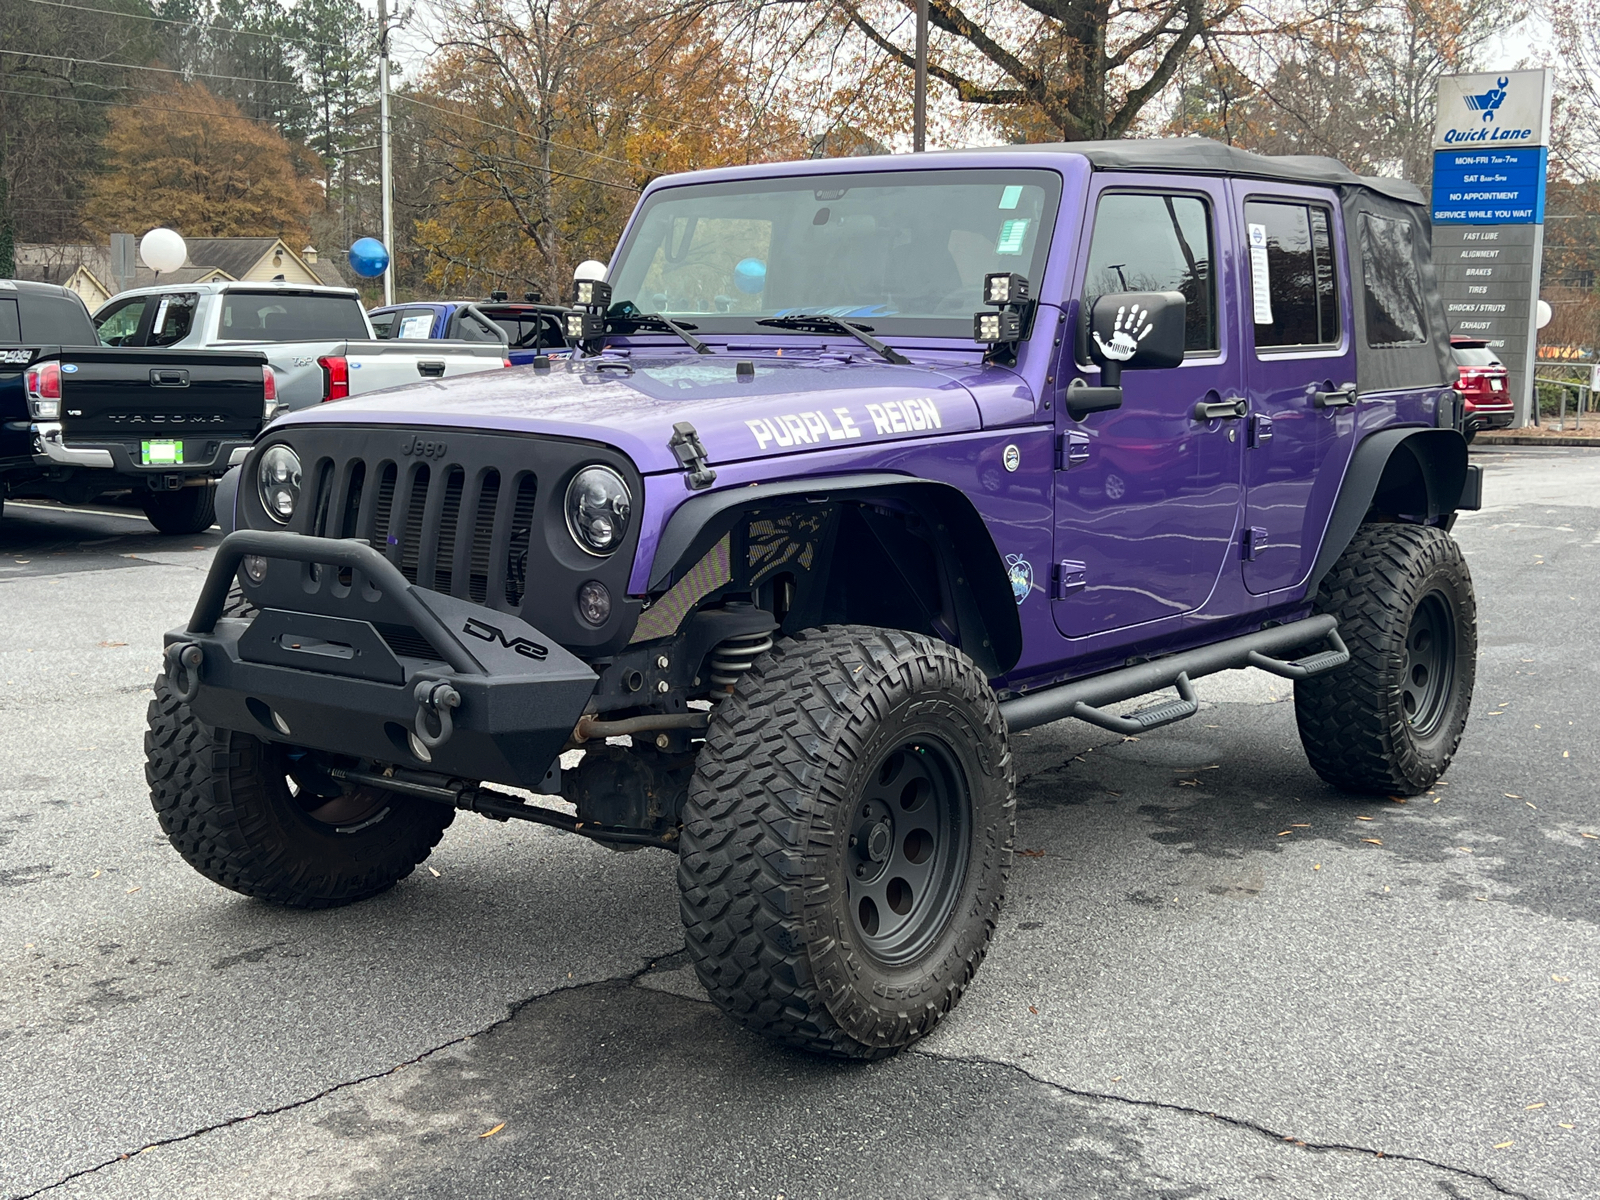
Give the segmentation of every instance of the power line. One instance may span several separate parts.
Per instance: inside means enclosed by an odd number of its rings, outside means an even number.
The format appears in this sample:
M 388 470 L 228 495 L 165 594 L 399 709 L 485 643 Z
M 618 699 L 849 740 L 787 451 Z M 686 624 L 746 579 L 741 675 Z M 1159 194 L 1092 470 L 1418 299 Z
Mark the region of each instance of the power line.
M 197 21 L 175 19 L 146 14 L 119 12 L 96 7 L 66 3 L 61 0 L 30 0 L 30 2 L 47 6 L 101 14 L 114 17 L 141 20 L 183 26 L 209 32 L 217 32 L 250 36 L 302 46 L 313 45 L 328 49 L 347 50 L 348 46 L 302 38 L 216 25 L 203 25 Z
M 160 73 L 183 77 L 193 77 L 298 88 L 302 86 L 298 80 L 271 80 L 252 77 L 233 76 L 194 71 L 188 71 L 103 60 L 89 60 L 73 57 L 7 49 L 0 49 L 0 54 L 29 58 L 66 62 L 76 64 Z

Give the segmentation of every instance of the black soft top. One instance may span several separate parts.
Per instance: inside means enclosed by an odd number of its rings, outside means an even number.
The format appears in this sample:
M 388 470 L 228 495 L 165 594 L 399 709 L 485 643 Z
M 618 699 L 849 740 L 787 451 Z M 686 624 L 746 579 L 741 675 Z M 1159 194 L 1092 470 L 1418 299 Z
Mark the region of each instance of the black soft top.
M 1334 158 L 1310 155 L 1274 156 L 1258 154 L 1204 138 L 1168 138 L 1145 140 L 1094 141 L 1005 147 L 1007 151 L 1042 151 L 1082 154 L 1096 170 L 1148 171 L 1231 176 L 1345 188 L 1359 187 L 1405 203 L 1424 205 L 1425 199 L 1416 185 L 1400 178 L 1361 176 Z

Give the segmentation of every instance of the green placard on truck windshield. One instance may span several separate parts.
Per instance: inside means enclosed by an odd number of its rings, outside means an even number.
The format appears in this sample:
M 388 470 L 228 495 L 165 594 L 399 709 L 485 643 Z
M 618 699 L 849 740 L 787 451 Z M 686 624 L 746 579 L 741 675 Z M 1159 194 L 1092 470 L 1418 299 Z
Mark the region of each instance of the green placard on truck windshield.
M 141 461 L 143 465 L 181 465 L 183 461 L 183 442 L 175 440 L 146 440 L 141 442 Z
M 1009 185 L 1003 188 L 1002 194 L 999 204 L 1000 210 L 1015 210 L 1023 192 L 1023 185 Z

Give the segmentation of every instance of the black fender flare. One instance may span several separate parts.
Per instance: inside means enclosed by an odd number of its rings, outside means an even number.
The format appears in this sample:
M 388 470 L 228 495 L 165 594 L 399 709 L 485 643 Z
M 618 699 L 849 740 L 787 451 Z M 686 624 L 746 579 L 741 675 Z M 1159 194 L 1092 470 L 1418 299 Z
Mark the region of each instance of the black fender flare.
M 797 498 L 818 504 L 843 499 L 865 502 L 882 501 L 911 509 L 944 531 L 936 550 L 949 564 L 960 568 L 949 577 L 960 584 L 955 605 L 961 647 L 991 679 L 1002 675 L 1019 661 L 1022 649 L 1021 624 L 1005 564 L 983 519 L 964 492 L 946 483 L 887 472 L 867 472 L 729 487 L 689 498 L 671 514 L 656 545 L 647 586 L 653 594 L 664 589 L 734 526 L 744 510 L 775 500 Z
M 1466 440 L 1456 429 L 1409 428 L 1381 430 L 1360 441 L 1352 454 L 1319 551 L 1307 583 L 1307 595 L 1314 595 L 1323 579 L 1376 507 L 1386 515 L 1400 515 L 1427 520 L 1448 517 L 1463 505 L 1470 473 Z
M 215 500 L 215 510 L 218 525 L 224 537 L 238 529 L 236 510 L 236 504 L 242 473 L 242 465 L 229 468 L 218 482 Z

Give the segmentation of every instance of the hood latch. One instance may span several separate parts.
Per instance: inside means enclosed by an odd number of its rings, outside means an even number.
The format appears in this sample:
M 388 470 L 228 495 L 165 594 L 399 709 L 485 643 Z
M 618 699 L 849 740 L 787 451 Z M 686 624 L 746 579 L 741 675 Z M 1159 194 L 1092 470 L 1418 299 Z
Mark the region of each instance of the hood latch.
M 688 422 L 679 422 L 674 424 L 674 432 L 668 443 L 668 448 L 672 451 L 683 470 L 686 486 L 691 490 L 699 490 L 709 487 L 716 481 L 717 472 L 708 466 L 706 451 L 693 425 Z

